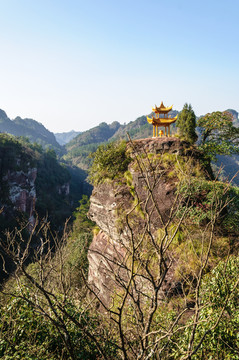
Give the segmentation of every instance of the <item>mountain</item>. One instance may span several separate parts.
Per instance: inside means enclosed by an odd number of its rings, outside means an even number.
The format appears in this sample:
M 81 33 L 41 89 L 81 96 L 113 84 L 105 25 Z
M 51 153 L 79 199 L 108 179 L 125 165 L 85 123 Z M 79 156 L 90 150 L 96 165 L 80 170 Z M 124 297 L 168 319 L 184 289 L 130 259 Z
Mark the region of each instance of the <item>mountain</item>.
M 66 155 L 64 155 L 64 159 L 81 168 L 87 170 L 91 162 L 91 161 L 88 157 L 89 153 L 96 151 L 97 147 L 101 144 L 105 143 L 125 139 L 123 140 L 128 140 L 128 135 L 133 139 L 138 139 L 147 138 L 152 136 L 152 127 L 147 121 L 147 117 L 143 115 L 135 120 L 123 125 L 119 124 L 118 122 L 114 122 L 110 125 L 103 123 L 87 131 L 81 133 L 68 143 L 65 146 L 66 151 Z M 170 116 L 173 117 L 177 115 L 178 111 L 174 110 L 169 113 Z M 172 127 L 172 131 L 173 129 L 176 127 Z
M 42 146 L 44 148 L 48 147 L 53 149 L 58 152 L 62 151 L 62 147 L 57 142 L 54 134 L 48 130 L 40 123 L 35 120 L 27 118 L 23 119 L 18 116 L 14 120 L 10 120 L 7 115 L 4 111 L 0 109 L 0 132 L 8 133 L 15 136 L 23 136 L 28 138 L 30 142 L 34 143 L 35 142 Z
M 82 132 L 78 132 L 73 130 L 69 132 L 57 133 L 54 134 L 56 139 L 59 144 L 63 146 L 64 145 L 71 141 L 74 138 Z
M 152 126 L 147 121 L 147 116 L 142 116 L 126 124 L 122 125 L 117 122 L 115 122 L 109 125 L 103 123 L 96 127 L 81 133 L 68 143 L 65 145 L 66 153 L 63 157 L 65 161 L 69 162 L 82 169 L 87 170 L 91 163 L 91 161 L 88 156 L 92 152 L 96 151 L 97 147 L 101 144 L 122 139 L 128 140 L 128 134 L 133 140 L 152 137 Z M 235 174 L 235 165 L 238 169 L 239 157 L 236 155 L 232 157 L 226 156 L 220 157 L 220 164 L 225 165 L 224 177 L 228 175 L 231 179 Z M 225 110 L 229 112 L 233 115 L 234 126 L 239 126 L 238 111 L 231 109 Z M 170 117 L 174 117 L 179 113 L 176 109 L 169 113 Z M 171 128 L 172 135 L 176 132 L 176 125 L 175 122 Z M 239 185 L 239 177 L 234 179 L 234 184 Z
M 121 126 L 119 122 L 114 122 L 109 125 L 103 122 L 99 125 L 91 129 L 81 133 L 67 144 L 65 146 L 67 153 L 63 156 L 64 160 L 69 161 L 73 164 L 83 169 L 88 169 L 90 161 L 89 162 L 88 156 L 90 153 L 96 151 L 97 147 L 101 144 L 110 140 Z

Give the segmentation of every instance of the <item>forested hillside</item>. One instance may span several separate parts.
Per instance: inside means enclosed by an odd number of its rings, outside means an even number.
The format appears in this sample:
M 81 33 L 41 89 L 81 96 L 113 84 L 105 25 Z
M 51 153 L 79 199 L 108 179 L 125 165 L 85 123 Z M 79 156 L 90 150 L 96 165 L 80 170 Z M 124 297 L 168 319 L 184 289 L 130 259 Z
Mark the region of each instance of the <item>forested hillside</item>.
M 110 125 L 103 123 L 93 128 L 81 133 L 74 131 L 63 133 L 56 133 L 55 135 L 46 129 L 43 125 L 36 121 L 31 119 L 22 119 L 19 117 L 13 120 L 9 119 L 4 111 L 0 109 L 0 132 L 6 132 L 18 136 L 23 136 L 28 138 L 31 143 L 35 142 L 41 145 L 45 148 L 49 147 L 54 149 L 59 156 L 63 156 L 63 161 L 75 167 L 74 177 L 79 172 L 77 168 L 81 169 L 81 173 L 80 178 L 84 180 L 88 175 L 83 171 L 88 169 L 92 161 L 89 157 L 90 153 L 95 152 L 99 145 L 103 143 L 125 139 L 128 139 L 127 132 L 132 139 L 148 138 L 152 136 L 152 126 L 147 121 L 146 116 L 142 116 L 124 125 L 114 122 Z M 225 168 L 224 173 L 232 177 L 234 174 L 234 169 L 237 165 L 238 159 L 237 155 L 230 158 L 226 157 L 220 157 L 219 161 Z M 233 119 L 235 126 L 239 125 L 238 112 L 232 109 L 227 110 L 233 115 Z M 169 113 L 170 117 L 175 117 L 179 112 L 174 110 Z M 175 123 L 170 130 L 175 134 Z M 237 179 L 233 181 L 238 184 Z
M 66 161 L 71 161 L 75 165 L 83 169 L 88 169 L 90 161 L 87 156 L 92 152 L 96 151 L 97 147 L 102 143 L 109 141 L 109 140 L 121 126 L 118 122 L 114 122 L 109 125 L 105 123 L 102 123 L 96 127 L 93 128 L 80 134 L 71 141 L 65 146 L 67 154 L 63 156 Z
M 28 138 L 31 143 L 36 142 L 44 148 L 50 147 L 48 148 L 53 148 L 56 152 L 61 152 L 62 148 L 58 143 L 53 133 L 48 130 L 40 123 L 32 119 L 17 117 L 13 120 L 10 120 L 7 115 L 4 111 L 0 109 L 0 132 L 7 133 L 17 136 L 22 136 Z
M 12 220 L 17 218 L 16 212 L 25 213 L 26 219 L 32 216 L 35 210 L 40 218 L 47 217 L 51 222 L 55 229 L 62 227 L 66 218 L 70 216 L 77 205 L 83 193 L 90 194 L 90 187 L 84 182 L 85 178 L 85 173 L 80 170 L 62 163 L 57 160 L 56 154 L 53 149 L 44 150 L 40 145 L 32 144 L 24 138 L 18 138 L 5 134 L 0 134 L 0 208 L 3 208 L 1 227 L 2 231 L 9 224 L 13 224 Z

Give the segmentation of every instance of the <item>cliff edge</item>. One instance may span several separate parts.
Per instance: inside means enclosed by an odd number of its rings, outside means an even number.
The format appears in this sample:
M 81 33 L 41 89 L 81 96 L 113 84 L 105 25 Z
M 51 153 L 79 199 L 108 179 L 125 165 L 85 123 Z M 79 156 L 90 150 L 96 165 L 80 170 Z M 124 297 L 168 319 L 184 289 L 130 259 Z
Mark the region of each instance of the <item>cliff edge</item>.
M 196 149 L 190 149 L 187 143 L 176 138 L 150 138 L 129 142 L 126 147 L 126 153 L 130 160 L 126 171 L 115 175 L 114 179 L 105 178 L 95 185 L 90 201 L 89 218 L 95 221 L 100 230 L 93 240 L 88 252 L 89 268 L 88 279 L 102 300 L 108 304 L 117 288 L 119 281 L 126 282 L 128 277 L 127 264 L 136 244 L 136 253 L 140 247 L 140 252 L 152 251 L 157 253 L 157 249 L 149 250 L 151 241 L 157 247 L 157 238 L 160 231 L 166 232 L 166 238 L 176 220 L 179 210 L 179 206 L 183 202 L 182 197 L 178 192 L 178 185 L 186 173 L 191 177 L 200 176 L 204 178 L 208 176 L 205 169 L 200 165 L 200 156 Z M 171 262 L 160 290 L 160 297 L 180 291 L 180 283 L 174 275 L 176 264 L 179 257 L 175 255 L 170 261 L 171 256 L 168 252 L 167 259 Z M 152 257 L 152 262 L 155 261 L 155 253 Z

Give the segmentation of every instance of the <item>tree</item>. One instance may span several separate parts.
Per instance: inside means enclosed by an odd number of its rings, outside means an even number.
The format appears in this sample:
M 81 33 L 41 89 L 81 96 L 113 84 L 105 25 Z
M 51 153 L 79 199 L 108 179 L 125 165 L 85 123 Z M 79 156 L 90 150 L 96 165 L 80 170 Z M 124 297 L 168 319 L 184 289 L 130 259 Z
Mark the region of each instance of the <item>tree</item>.
M 214 358 L 223 359 L 239 359 L 239 344 L 238 339 L 239 317 L 239 308 L 238 304 L 239 292 L 239 280 L 238 276 L 239 266 L 239 261 L 238 257 L 231 257 L 225 262 L 220 262 L 212 272 L 206 275 L 202 283 L 201 292 L 201 302 L 202 310 L 199 317 L 199 323 L 196 336 L 197 340 L 202 339 L 207 344 L 206 349 L 202 341 L 198 341 L 198 351 L 194 358 L 197 359 Z
M 186 102 L 185 104 L 182 111 L 180 113 L 176 124 L 177 128 L 178 126 L 179 136 L 183 138 L 187 141 L 192 144 L 196 141 L 198 137 L 195 130 L 196 126 L 196 116 L 192 108 L 191 104 L 189 104 L 189 106 Z
M 74 220 L 73 227 L 73 233 L 86 232 L 90 232 L 90 231 L 95 225 L 95 223 L 90 220 L 87 216 L 87 214 L 89 210 L 89 206 L 90 204 L 89 199 L 87 195 L 83 194 L 81 199 L 79 202 L 79 207 L 77 207 L 73 214 L 75 218 Z
M 231 113 L 227 112 L 218 112 L 209 113 L 199 119 L 197 124 L 200 129 L 200 138 L 199 147 L 204 153 L 208 158 L 215 159 L 216 155 L 230 155 L 239 153 L 239 129 L 233 125 L 233 117 Z
M 70 255 L 73 248 L 80 256 L 83 249 L 74 249 L 71 243 L 69 248 L 68 239 L 69 235 L 66 226 L 63 235 L 60 239 L 51 232 L 49 225 L 46 221 L 41 222 L 37 221 L 34 227 L 23 241 L 23 231 L 27 225 L 20 227 L 14 231 L 6 234 L 6 240 L 0 240 L 0 246 L 14 262 L 17 267 L 11 280 L 1 289 L 0 306 L 1 323 L 0 328 L 0 357 L 8 359 L 33 359 L 40 358 L 44 360 L 53 359 L 71 360 L 110 359 L 114 358 L 115 349 L 109 335 L 108 330 L 100 325 L 101 318 L 93 314 L 91 301 L 85 300 L 86 292 L 84 287 L 79 288 L 80 280 L 76 286 L 73 277 L 74 270 Z M 40 237 L 40 244 L 33 246 L 33 235 L 37 233 Z M 32 260 L 33 247 L 35 254 L 34 261 L 28 266 L 30 256 Z M 2 257 L 4 270 L 6 271 L 4 258 Z M 110 341 L 105 338 L 104 333 Z

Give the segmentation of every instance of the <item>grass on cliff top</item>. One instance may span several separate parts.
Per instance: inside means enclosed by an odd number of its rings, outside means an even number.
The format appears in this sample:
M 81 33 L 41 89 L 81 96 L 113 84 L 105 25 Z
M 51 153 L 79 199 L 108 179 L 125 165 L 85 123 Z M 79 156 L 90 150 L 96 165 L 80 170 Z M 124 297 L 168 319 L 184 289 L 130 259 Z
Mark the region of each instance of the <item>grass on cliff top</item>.
M 108 179 L 112 180 L 119 176 L 124 174 L 127 169 L 131 159 L 127 154 L 126 149 L 126 141 L 119 142 L 114 142 L 104 145 L 99 146 L 95 153 L 91 154 L 93 161 L 92 167 L 90 168 L 89 175 L 89 180 L 92 185 L 97 185 L 104 182 L 107 178 Z

